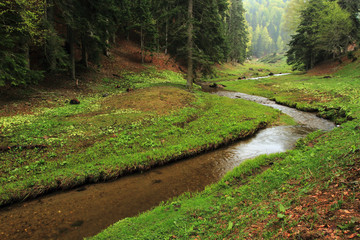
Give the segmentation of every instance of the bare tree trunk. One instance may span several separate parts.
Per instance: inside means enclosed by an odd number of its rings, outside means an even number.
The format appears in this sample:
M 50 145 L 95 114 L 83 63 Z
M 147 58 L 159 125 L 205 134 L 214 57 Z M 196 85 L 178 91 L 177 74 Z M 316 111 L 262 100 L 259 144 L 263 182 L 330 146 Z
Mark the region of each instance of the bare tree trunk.
M 74 81 L 75 79 L 75 83 L 77 87 L 78 85 L 78 81 L 76 78 L 76 74 L 75 76 L 76 71 L 75 62 L 75 51 L 74 47 L 75 39 L 73 29 L 69 26 L 67 26 L 68 39 L 70 55 L 70 60 L 71 76 Z
M 160 47 L 161 49 L 160 44 L 160 38 L 161 37 L 157 36 L 155 42 L 156 40 L 156 46 L 157 50 L 156 48 L 156 53 L 159 54 L 160 52 Z M 157 31 L 160 32 L 162 31 L 160 29 L 157 24 Z
M 87 69 L 89 65 L 88 64 L 88 53 L 87 49 L 85 36 L 82 36 L 81 40 L 82 52 L 82 62 Z
M 126 40 L 129 41 L 130 41 L 130 36 L 129 23 L 127 23 L 126 26 L 127 26 L 125 30 L 126 32 Z
M 143 26 L 141 26 L 141 37 L 140 35 L 141 39 L 141 56 L 142 64 L 146 63 L 145 62 L 145 58 L 144 47 L 144 37 L 143 30 Z
M 27 42 L 24 46 L 24 50 L 26 61 L 26 66 L 29 70 L 30 68 L 30 48 L 28 43 Z
M 188 40 L 187 44 L 188 50 L 188 67 L 187 84 L 187 88 L 190 90 L 192 90 L 193 84 L 193 0 L 189 0 L 188 3 L 188 22 L 189 20 L 188 29 Z
M 115 44 L 116 44 L 116 33 L 113 33 L 112 38 L 112 43 Z
M 165 54 L 169 53 L 168 52 L 168 23 L 169 25 L 168 20 L 166 20 L 165 31 Z
M 47 13 L 46 16 L 48 21 L 51 25 L 51 35 L 47 42 L 47 44 L 45 48 L 46 53 L 48 56 L 49 66 L 49 70 L 52 72 L 56 71 L 57 67 L 56 57 L 55 54 L 55 50 L 56 46 L 55 45 L 56 43 L 55 36 L 53 36 L 54 32 L 54 28 L 53 30 L 54 24 L 54 1 L 52 0 L 48 0 L 47 3 L 47 10 L 46 8 Z

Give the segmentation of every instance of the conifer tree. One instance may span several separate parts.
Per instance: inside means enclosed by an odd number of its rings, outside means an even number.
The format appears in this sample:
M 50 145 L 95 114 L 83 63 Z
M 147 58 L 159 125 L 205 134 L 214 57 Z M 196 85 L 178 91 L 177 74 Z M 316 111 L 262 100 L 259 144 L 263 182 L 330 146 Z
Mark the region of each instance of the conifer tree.
M 338 57 L 341 54 L 345 53 L 347 47 L 351 41 L 351 33 L 353 27 L 349 13 L 339 7 L 338 3 L 334 1 L 318 0 L 310 0 L 307 4 L 305 9 L 301 13 L 301 21 L 298 27 L 295 35 L 293 35 L 289 45 L 291 49 L 287 52 L 288 62 L 295 69 L 303 69 L 307 70 L 312 68 L 319 62 L 326 59 Z
M 157 34 L 155 20 L 152 14 L 152 1 L 148 0 L 139 0 L 135 2 L 133 12 L 134 16 L 133 21 L 133 28 L 137 29 L 140 33 L 141 58 L 143 63 L 145 62 L 146 50 L 152 51 L 155 49 Z
M 341 7 L 350 13 L 350 18 L 353 23 L 353 28 L 351 32 L 351 36 L 353 41 L 357 41 L 360 40 L 360 1 L 354 0 L 339 0 L 338 2 Z
M 296 34 L 292 36 L 292 39 L 289 44 L 290 48 L 287 54 L 288 59 L 287 60 L 288 64 L 292 65 L 294 69 L 307 70 L 313 68 L 315 64 L 324 58 L 324 52 L 322 52 L 317 49 L 315 44 L 319 28 L 318 24 L 315 20 L 319 14 L 319 10 L 323 8 L 324 5 L 322 0 L 310 0 L 305 9 L 301 13 L 301 21 L 297 29 Z
M 247 28 L 244 16 L 245 12 L 243 5 L 241 0 L 233 0 L 230 7 L 229 11 L 229 15 L 227 19 L 227 30 L 226 37 L 229 44 L 229 52 L 228 57 L 230 61 L 235 61 L 241 63 L 245 61 L 246 57 L 246 51 L 248 39 L 248 35 Z
M 41 19 L 44 14 L 45 6 L 43 1 L 37 0 L 15 0 L 13 1 L 4 1 L 0 2 L 0 75 L 0 86 L 7 84 L 17 85 L 29 83 L 37 81 L 41 77 L 41 73 L 30 69 L 30 64 L 29 53 L 31 46 L 40 46 L 44 39 L 43 31 L 41 29 Z

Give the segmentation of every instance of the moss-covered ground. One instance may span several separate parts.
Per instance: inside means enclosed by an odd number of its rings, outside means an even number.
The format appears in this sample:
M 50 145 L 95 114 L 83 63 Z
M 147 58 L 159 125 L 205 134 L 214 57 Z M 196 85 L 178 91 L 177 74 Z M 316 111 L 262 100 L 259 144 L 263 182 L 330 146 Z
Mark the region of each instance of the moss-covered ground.
M 150 211 L 133 218 L 128 218 L 120 221 L 91 239 L 360 239 L 360 233 L 360 113 L 360 61 L 342 66 L 339 71 L 328 77 L 316 75 L 300 74 L 255 81 L 227 81 L 223 83 L 228 89 L 272 98 L 281 103 L 306 110 L 318 111 L 320 115 L 333 119 L 342 125 L 330 132 L 315 132 L 298 142 L 296 149 L 280 154 L 259 157 L 245 162 L 224 177 L 220 182 L 209 187 L 201 193 L 186 194 L 163 204 Z

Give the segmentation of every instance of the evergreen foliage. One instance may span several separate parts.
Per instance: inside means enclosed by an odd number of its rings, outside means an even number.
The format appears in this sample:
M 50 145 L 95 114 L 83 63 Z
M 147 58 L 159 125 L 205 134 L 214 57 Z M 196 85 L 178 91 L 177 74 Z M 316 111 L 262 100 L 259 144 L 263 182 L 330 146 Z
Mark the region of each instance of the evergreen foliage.
M 248 38 L 248 33 L 245 19 L 244 14 L 245 11 L 241 0 L 233 0 L 230 7 L 229 11 L 229 15 L 227 19 L 227 40 L 229 44 L 229 52 L 228 56 L 229 60 L 241 63 L 245 61 L 246 57 L 246 53 Z
M 193 58 L 195 69 L 200 70 L 206 73 L 210 73 L 211 66 L 215 63 L 226 61 L 229 49 L 227 42 L 225 17 L 227 13 L 228 7 L 227 1 L 221 0 L 203 0 L 194 2 L 193 17 L 193 34 L 194 38 L 193 53 Z M 169 7 L 171 10 L 172 5 L 178 6 L 168 14 L 170 14 L 168 17 L 171 23 L 168 31 L 169 39 L 168 52 L 180 60 L 185 60 L 187 56 L 187 11 L 187 1 L 175 1 L 169 3 Z
M 250 54 L 257 57 L 261 57 L 265 55 L 277 52 L 283 52 L 289 39 L 289 35 L 283 28 L 283 21 L 285 10 L 288 0 L 244 0 L 244 5 L 247 12 L 246 15 L 246 19 L 249 25 L 249 30 L 251 37 L 251 41 Z
M 0 86 L 7 84 L 17 85 L 29 82 L 36 82 L 41 75 L 40 72 L 30 70 L 29 55 L 29 47 L 32 45 L 39 45 L 43 38 L 43 33 L 40 27 L 41 25 L 41 16 L 44 11 L 44 5 L 42 1 L 38 0 L 32 0 L 28 1 L 22 0 L 9 1 L 0 1 L 0 34 L 1 38 L 0 45 Z
M 285 9 L 283 25 L 284 30 L 291 35 L 295 33 L 299 25 L 301 20 L 300 17 L 301 13 L 305 8 L 306 4 L 306 0 L 290 0 L 287 5 Z
M 287 52 L 288 62 L 294 69 L 305 70 L 313 68 L 315 64 L 326 59 L 339 57 L 342 54 L 346 53 L 348 45 L 353 42 L 352 32 L 354 32 L 354 25 L 351 19 L 351 15 L 345 10 L 341 9 L 336 1 L 318 0 L 310 0 L 306 5 L 305 9 L 301 13 L 301 21 L 298 27 L 295 35 L 293 35 L 289 45 L 290 47 L 289 51 Z
M 341 7 L 349 12 L 351 16 L 351 20 L 353 23 L 353 28 L 351 32 L 351 37 L 355 40 L 359 40 L 360 38 L 360 1 L 348 0 L 338 0 L 338 2 Z
M 209 73 L 213 64 L 229 60 L 239 62 L 244 62 L 246 55 L 246 45 L 248 40 L 242 0 L 197 0 L 193 2 L 193 16 L 190 21 L 188 14 L 188 1 L 180 0 L 163 1 L 157 0 L 132 1 L 128 0 L 81 0 L 77 1 L 65 0 L 8 0 L 0 2 L 0 36 L 5 40 L 0 43 L 0 69 L 2 73 L 0 79 L 0 85 L 10 84 L 15 85 L 33 82 L 34 71 L 30 70 L 32 58 L 28 55 L 34 51 L 40 60 L 36 60 L 36 68 L 52 72 L 68 69 L 75 80 L 78 57 L 75 52 L 81 52 L 81 62 L 86 68 L 89 62 L 98 63 L 101 54 L 108 55 L 109 44 L 114 41 L 116 33 L 128 36 L 138 35 L 142 58 L 145 63 L 145 56 L 150 52 L 163 50 L 184 63 L 188 60 L 188 53 L 191 48 L 194 73 L 200 71 Z M 192 47 L 188 45 L 187 40 L 189 35 L 188 26 L 192 23 Z

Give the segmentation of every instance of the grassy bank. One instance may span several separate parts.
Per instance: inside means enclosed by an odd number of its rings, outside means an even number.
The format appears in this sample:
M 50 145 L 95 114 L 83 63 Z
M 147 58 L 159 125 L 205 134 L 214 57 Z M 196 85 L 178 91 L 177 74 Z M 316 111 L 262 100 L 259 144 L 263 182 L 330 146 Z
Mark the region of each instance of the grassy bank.
M 267 62 L 272 60 L 271 56 L 270 59 L 258 59 L 249 61 L 244 64 L 230 63 L 224 64 L 215 69 L 213 76 L 210 78 L 205 78 L 200 80 L 204 81 L 208 81 L 212 82 L 217 81 L 221 81 L 234 80 L 240 78 L 253 78 L 258 77 L 267 76 L 271 73 L 277 74 L 282 73 L 288 73 L 292 72 L 291 67 L 286 64 L 285 58 L 276 59 L 276 61 L 272 63 Z
M 332 132 L 325 135 L 313 134 L 305 141 L 298 144 L 298 149 L 287 153 L 268 156 L 262 156 L 246 162 L 230 173 L 219 183 L 208 188 L 203 192 L 192 196 L 185 195 L 139 216 L 122 220 L 92 239 L 244 239 L 259 239 L 263 238 L 282 239 L 294 238 L 304 239 L 308 237 L 315 238 L 338 236 L 342 239 L 358 233 L 359 215 L 356 209 L 359 205 L 359 187 L 357 183 L 353 183 L 358 174 L 355 169 L 360 167 L 358 150 L 360 135 L 359 130 L 355 130 L 356 124 L 351 122 L 343 128 L 339 128 Z M 349 139 L 348 135 L 349 131 L 354 133 Z
M 251 80 L 231 81 L 219 82 L 226 85 L 226 89 L 251 94 L 264 96 L 273 99 L 279 103 L 307 111 L 318 111 L 320 116 L 333 120 L 340 124 L 359 116 L 360 112 L 359 88 L 360 82 L 359 77 L 360 75 L 359 62 L 341 65 L 339 70 L 330 75 L 322 75 L 296 74 L 287 76 L 275 77 L 255 81 Z
M 169 71 L 158 72 L 152 71 L 145 73 L 124 73 L 121 79 L 103 79 L 103 83 L 99 86 L 98 93 L 106 90 L 107 94 L 95 94 L 79 96 L 80 105 L 61 104 L 57 107 L 33 109 L 33 114 L 0 117 L 1 132 L 0 199 L 0 205 L 10 203 L 39 195 L 53 190 L 66 189 L 86 183 L 108 180 L 136 171 L 140 171 L 178 159 L 218 147 L 223 144 L 254 134 L 258 129 L 278 121 L 281 115 L 278 111 L 249 102 L 224 98 L 196 91 L 192 93 L 185 91 L 185 80 L 178 74 Z M 131 87 L 136 89 L 130 92 L 119 91 L 116 87 L 121 84 L 121 88 Z
M 323 76 L 303 75 L 288 76 L 258 81 L 229 81 L 223 82 L 229 89 L 274 98 L 279 102 L 302 109 L 318 111 L 322 115 L 333 119 L 343 124 L 329 133 L 316 132 L 298 142 L 296 149 L 286 153 L 260 157 L 247 161 L 226 175 L 223 180 L 200 193 L 184 195 L 136 217 L 120 221 L 91 239 L 263 239 L 356 239 L 360 237 L 360 215 L 358 210 L 360 206 L 360 125 L 359 116 L 360 82 L 359 78 L 360 72 L 359 61 L 347 65 L 329 78 Z

